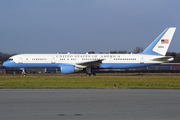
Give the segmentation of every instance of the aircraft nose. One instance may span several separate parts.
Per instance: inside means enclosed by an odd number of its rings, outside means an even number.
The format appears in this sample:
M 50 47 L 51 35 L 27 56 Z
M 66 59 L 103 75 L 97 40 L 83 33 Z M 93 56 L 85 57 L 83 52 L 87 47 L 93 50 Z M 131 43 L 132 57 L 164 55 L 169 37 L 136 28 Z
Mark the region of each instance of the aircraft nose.
M 10 63 L 10 61 L 6 61 L 2 64 L 4 65 L 2 66 L 9 67 Z
M 6 68 L 7 62 L 6 60 L 3 64 L 3 66 L 5 66 Z

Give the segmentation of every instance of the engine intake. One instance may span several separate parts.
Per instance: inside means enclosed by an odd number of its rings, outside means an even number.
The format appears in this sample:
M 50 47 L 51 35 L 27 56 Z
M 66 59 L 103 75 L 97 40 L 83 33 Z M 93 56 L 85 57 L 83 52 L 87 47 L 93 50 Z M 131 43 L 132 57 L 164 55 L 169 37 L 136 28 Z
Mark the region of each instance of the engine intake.
M 73 65 L 65 65 L 61 66 L 61 73 L 64 74 L 69 74 L 77 72 L 83 70 L 83 69 L 78 68 Z

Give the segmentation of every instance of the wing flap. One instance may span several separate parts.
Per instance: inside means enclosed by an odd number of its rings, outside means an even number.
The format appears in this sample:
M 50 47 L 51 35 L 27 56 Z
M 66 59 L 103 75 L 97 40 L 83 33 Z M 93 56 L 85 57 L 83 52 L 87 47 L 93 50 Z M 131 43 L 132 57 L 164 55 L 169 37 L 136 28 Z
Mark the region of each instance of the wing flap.
M 77 66 L 81 67 L 85 67 L 83 68 L 90 67 L 95 67 L 95 68 L 100 66 L 100 63 L 101 65 L 103 60 L 93 60 L 91 61 L 84 62 L 78 63 L 76 63 L 75 66 L 79 67 Z

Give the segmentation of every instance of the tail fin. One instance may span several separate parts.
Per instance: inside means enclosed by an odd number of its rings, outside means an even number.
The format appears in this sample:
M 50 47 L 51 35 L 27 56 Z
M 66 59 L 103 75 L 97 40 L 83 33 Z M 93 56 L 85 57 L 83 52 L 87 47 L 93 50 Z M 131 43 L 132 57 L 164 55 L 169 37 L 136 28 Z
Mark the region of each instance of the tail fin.
M 166 53 L 168 49 L 171 42 L 173 36 L 176 29 L 175 27 L 170 27 L 172 28 L 166 28 L 153 42 L 141 53 L 140 54 L 156 55 L 160 55 L 165 56 Z

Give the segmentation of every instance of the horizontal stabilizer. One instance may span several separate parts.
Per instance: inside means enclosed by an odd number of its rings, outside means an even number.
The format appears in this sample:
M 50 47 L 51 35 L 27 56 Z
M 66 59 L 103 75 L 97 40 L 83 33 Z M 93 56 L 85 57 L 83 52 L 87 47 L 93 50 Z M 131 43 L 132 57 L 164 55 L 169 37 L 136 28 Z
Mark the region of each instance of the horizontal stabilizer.
M 152 59 L 154 61 L 161 61 L 165 62 L 172 61 L 174 58 L 171 56 L 166 56 L 164 57 L 163 57 Z

